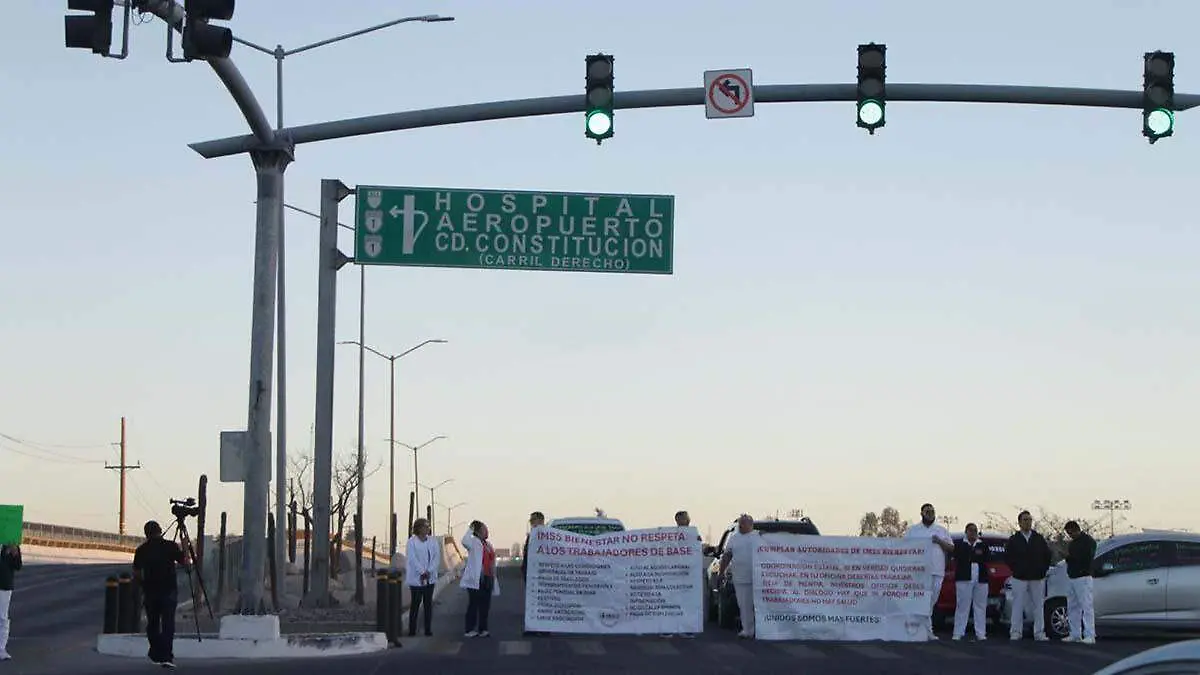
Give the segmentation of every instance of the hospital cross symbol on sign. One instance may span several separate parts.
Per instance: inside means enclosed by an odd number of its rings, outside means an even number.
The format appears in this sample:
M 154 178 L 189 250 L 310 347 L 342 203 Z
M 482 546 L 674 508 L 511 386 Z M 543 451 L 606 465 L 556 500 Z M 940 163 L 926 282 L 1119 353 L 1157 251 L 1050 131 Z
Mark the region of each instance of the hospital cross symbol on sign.
M 754 113 L 754 95 L 751 69 L 727 69 L 704 72 L 705 107 L 707 119 L 722 118 L 752 117 Z

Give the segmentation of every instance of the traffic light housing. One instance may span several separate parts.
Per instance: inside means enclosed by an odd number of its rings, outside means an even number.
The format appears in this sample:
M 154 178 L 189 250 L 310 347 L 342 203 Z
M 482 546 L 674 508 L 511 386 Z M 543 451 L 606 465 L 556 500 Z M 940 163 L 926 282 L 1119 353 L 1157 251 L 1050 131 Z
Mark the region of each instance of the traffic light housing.
M 858 45 L 857 106 L 857 126 L 866 129 L 872 134 L 886 124 L 886 45 L 869 44 Z
M 69 11 L 89 12 L 93 16 L 77 15 L 65 15 L 65 44 L 66 48 L 90 49 L 93 53 L 109 56 L 111 50 L 113 25 L 112 14 L 115 4 L 115 0 L 68 0 L 67 5 Z
M 1175 58 L 1172 52 L 1155 51 L 1144 54 L 1144 75 L 1142 101 L 1143 113 L 1143 134 L 1152 144 L 1159 139 L 1173 135 L 1175 105 L 1174 104 L 1174 72 Z
M 182 41 L 183 54 L 186 60 L 221 58 L 227 58 L 232 50 L 233 38 L 232 31 L 228 28 L 210 25 L 210 20 L 227 21 L 232 18 L 235 6 L 235 0 L 184 0 L 185 17 Z
M 600 53 L 586 56 L 586 75 L 585 134 L 587 138 L 596 140 L 599 145 L 603 140 L 613 136 L 614 86 L 613 56 Z

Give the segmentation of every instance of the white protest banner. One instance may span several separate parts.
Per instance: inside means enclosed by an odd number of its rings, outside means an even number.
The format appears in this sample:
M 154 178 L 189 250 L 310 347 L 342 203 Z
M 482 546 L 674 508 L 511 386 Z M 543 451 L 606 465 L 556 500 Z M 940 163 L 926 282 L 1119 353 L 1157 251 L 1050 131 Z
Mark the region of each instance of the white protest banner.
M 525 600 L 525 630 L 560 633 L 627 634 L 697 633 L 703 630 L 702 552 L 696 528 L 678 527 L 635 530 L 591 536 L 540 526 L 530 533 Z
M 756 638 L 768 640 L 927 641 L 929 606 L 926 578 L 926 549 L 934 543 L 909 540 L 856 537 L 812 536 L 764 532 L 753 553 Z

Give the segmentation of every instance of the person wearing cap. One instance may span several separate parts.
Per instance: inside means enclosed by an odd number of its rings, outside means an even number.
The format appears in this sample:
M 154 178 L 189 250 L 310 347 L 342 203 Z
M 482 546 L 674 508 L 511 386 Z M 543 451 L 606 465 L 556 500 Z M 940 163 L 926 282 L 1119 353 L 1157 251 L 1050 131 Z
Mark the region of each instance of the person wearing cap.
M 144 526 L 145 541 L 136 549 L 132 565 L 134 574 L 141 588 L 146 618 L 146 634 L 149 645 L 148 658 L 154 663 L 167 668 L 174 668 L 173 646 L 176 608 L 178 603 L 177 566 L 187 567 L 188 561 L 183 551 L 176 542 L 164 538 L 161 526 L 156 521 L 150 520 Z

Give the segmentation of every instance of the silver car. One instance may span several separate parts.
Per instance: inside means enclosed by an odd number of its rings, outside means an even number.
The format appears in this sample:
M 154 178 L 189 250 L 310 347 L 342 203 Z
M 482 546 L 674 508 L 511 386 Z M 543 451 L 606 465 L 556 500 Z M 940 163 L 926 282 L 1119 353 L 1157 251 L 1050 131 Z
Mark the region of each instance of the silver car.
M 1103 629 L 1170 630 L 1200 630 L 1200 534 L 1170 531 L 1153 531 L 1118 536 L 1098 542 L 1093 569 L 1093 590 L 1097 632 Z M 1067 598 L 1069 584 L 1064 561 L 1049 569 L 1045 607 L 1046 633 L 1053 639 L 1068 635 Z M 1011 623 L 1011 584 L 1005 584 L 1006 599 L 1002 623 Z M 1026 624 L 1032 623 L 1032 617 L 1026 617 Z

